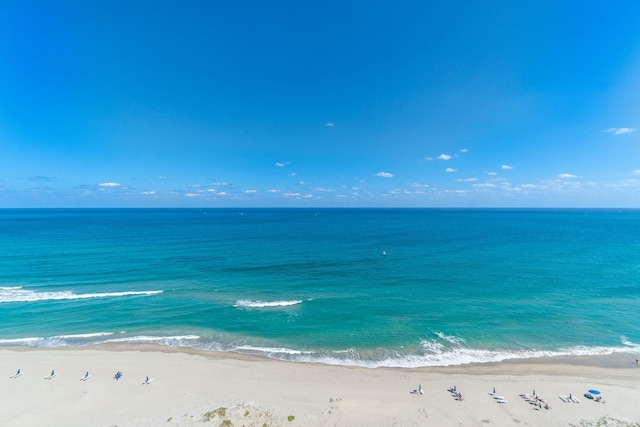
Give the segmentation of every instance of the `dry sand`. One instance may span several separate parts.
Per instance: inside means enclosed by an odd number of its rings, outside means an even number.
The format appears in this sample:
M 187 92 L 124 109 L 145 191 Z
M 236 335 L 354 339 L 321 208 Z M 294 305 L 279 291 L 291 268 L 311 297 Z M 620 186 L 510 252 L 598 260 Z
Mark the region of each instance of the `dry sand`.
M 0 349 L 0 426 L 291 426 L 554 426 L 621 425 L 640 426 L 640 369 L 633 364 L 634 354 L 616 358 L 555 360 L 416 369 L 382 368 L 374 369 L 277 361 L 235 354 L 128 344 L 67 349 Z M 552 409 L 540 409 L 522 399 L 520 393 L 533 393 L 534 388 L 550 405 Z M 582 394 L 593 388 L 600 389 L 606 404 L 588 400 Z M 582 403 L 564 403 L 558 396 L 571 393 L 578 397 Z M 455 384 L 465 399 L 459 402 L 446 390 Z M 494 388 L 508 403 L 498 403 L 491 394 Z M 18 379 L 7 378 L 19 368 L 24 372 Z M 54 368 L 58 376 L 50 380 L 43 379 Z M 112 379 L 117 370 L 124 372 L 121 380 Z M 155 380 L 149 385 L 141 384 L 147 375 Z M 80 381 L 87 369 L 92 377 L 87 381 Z M 425 394 L 411 394 L 421 384 Z

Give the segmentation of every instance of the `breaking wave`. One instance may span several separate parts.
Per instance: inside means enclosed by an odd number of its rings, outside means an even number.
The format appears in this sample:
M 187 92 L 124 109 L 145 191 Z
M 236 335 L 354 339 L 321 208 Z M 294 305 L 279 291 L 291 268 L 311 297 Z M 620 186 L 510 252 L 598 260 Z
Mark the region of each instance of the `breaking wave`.
M 21 287 L 2 287 L 0 290 L 0 303 L 21 302 L 29 302 L 53 300 L 68 300 L 111 297 L 136 296 L 147 296 L 159 294 L 163 292 L 163 290 L 141 291 L 108 292 L 96 293 L 76 294 L 72 291 L 59 291 L 55 292 L 47 291 L 36 291 L 25 289 Z
M 232 306 L 236 307 L 253 308 L 260 308 L 283 307 L 290 306 L 299 304 L 303 302 L 302 300 L 278 301 L 263 301 L 239 300 Z
M 435 332 L 435 338 L 422 340 L 413 348 L 339 349 L 299 349 L 282 346 L 254 345 L 236 337 L 215 337 L 191 334 L 177 334 L 164 336 L 151 334 L 135 334 L 124 332 L 97 332 L 45 337 L 32 337 L 0 339 L 0 347 L 26 346 L 31 347 L 66 347 L 87 346 L 105 343 L 156 344 L 174 347 L 186 347 L 210 351 L 219 351 L 234 352 L 287 361 L 317 363 L 332 365 L 355 366 L 372 368 L 385 367 L 411 368 L 441 366 L 451 366 L 500 362 L 508 360 L 566 356 L 604 356 L 619 353 L 640 353 L 640 344 L 634 343 L 622 335 L 619 346 L 573 346 L 550 350 L 524 349 L 511 349 L 497 350 L 469 347 L 462 338 Z

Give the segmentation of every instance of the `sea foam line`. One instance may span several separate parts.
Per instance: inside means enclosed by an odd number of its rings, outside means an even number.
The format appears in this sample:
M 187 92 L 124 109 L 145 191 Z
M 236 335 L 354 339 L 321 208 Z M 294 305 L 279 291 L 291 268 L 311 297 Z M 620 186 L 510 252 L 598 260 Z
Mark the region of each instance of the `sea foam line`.
M 95 333 L 77 334 L 65 335 L 61 335 L 52 337 L 52 338 L 71 339 L 91 338 L 95 337 L 108 336 L 113 335 L 113 332 L 99 332 Z
M 295 305 L 299 304 L 303 302 L 302 300 L 278 301 L 264 301 L 256 300 L 258 301 L 244 300 L 239 300 L 232 306 L 236 307 L 253 308 L 283 307 Z
M 476 363 L 480 364 L 500 362 L 508 360 L 566 356 L 596 356 L 630 352 L 630 347 L 583 347 L 579 346 L 550 351 L 536 350 L 515 350 L 497 351 L 469 348 L 461 348 L 449 350 L 434 354 L 405 354 L 392 350 L 383 351 L 375 355 L 354 349 L 316 352 L 281 348 L 265 348 L 250 346 L 240 346 L 230 350 L 232 351 L 287 361 L 317 363 L 332 365 L 355 366 L 371 368 L 387 367 L 398 368 L 412 368 L 442 366 L 456 366 Z M 635 345 L 635 351 L 640 350 L 640 345 Z
M 412 368 L 438 366 L 452 366 L 501 362 L 507 360 L 565 356 L 604 356 L 617 353 L 640 352 L 640 345 L 628 342 L 619 347 L 598 347 L 576 346 L 552 350 L 493 350 L 461 347 L 450 349 L 443 349 L 433 352 L 434 346 L 422 344 L 427 353 L 404 352 L 396 349 L 379 349 L 373 352 L 356 349 L 332 350 L 302 350 L 279 347 L 265 347 L 249 345 L 235 345 L 207 342 L 197 335 L 155 336 L 145 335 L 106 339 L 99 339 L 114 333 L 100 333 L 5 339 L 0 339 L 0 346 L 59 347 L 92 345 L 103 343 L 150 343 L 176 347 L 188 347 L 214 351 L 228 351 L 259 356 L 273 359 L 297 362 L 319 363 L 330 365 L 355 366 L 371 368 L 385 367 L 400 368 Z
M 24 345 L 32 347 L 54 347 L 98 343 L 102 340 L 93 340 L 91 339 L 113 335 L 113 332 L 97 332 L 95 333 L 74 334 L 66 335 L 59 335 L 47 337 L 30 337 L 18 338 L 0 339 L 0 346 L 24 346 Z
M 34 291 L 17 287 L 10 288 L 0 288 L 0 303 L 17 302 L 30 302 L 52 300 L 68 300 L 111 297 L 136 296 L 147 296 L 159 294 L 163 292 L 162 290 L 144 291 L 105 292 L 99 293 L 76 294 L 71 291 L 47 292 L 49 291 Z
M 41 347 L 57 347 L 80 346 L 92 345 L 104 343 L 153 343 L 176 347 L 185 346 L 195 347 L 201 336 L 195 335 L 158 336 L 141 335 L 104 339 L 115 334 L 112 332 L 98 332 L 94 333 L 63 335 L 59 335 L 47 337 L 32 337 L 18 338 L 0 339 L 0 346 L 18 346 Z
M 139 336 L 134 336 L 110 339 L 103 341 L 107 343 L 150 343 L 161 344 L 171 346 L 189 346 L 189 343 L 193 344 L 193 341 L 199 340 L 201 336 L 195 335 L 167 336 L 153 336 L 141 335 Z

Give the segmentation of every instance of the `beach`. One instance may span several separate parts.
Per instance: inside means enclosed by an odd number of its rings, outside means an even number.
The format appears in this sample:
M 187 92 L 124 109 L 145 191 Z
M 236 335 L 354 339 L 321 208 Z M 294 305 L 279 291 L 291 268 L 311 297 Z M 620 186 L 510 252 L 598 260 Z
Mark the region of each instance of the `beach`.
M 289 362 L 227 352 L 217 352 L 152 345 L 110 344 L 90 347 L 45 349 L 9 348 L 0 350 L 0 366 L 5 377 L 0 381 L 0 426 L 64 425 L 69 426 L 193 426 L 197 425 L 258 426 L 405 426 L 422 425 L 445 426 L 499 426 L 518 425 L 543 426 L 594 425 L 606 421 L 611 425 L 640 425 L 640 370 L 633 362 L 633 355 L 592 358 L 549 359 L 442 367 L 414 368 L 368 368 Z M 527 402 L 520 394 L 533 392 L 551 406 L 548 410 Z M 588 399 L 583 395 L 590 389 L 599 389 L 604 403 Z M 571 394 L 581 403 L 566 403 L 558 397 Z M 464 396 L 461 401 L 447 390 L 454 386 Z M 22 376 L 8 378 L 20 368 Z M 117 371 L 123 372 L 119 380 L 113 379 Z M 52 369 L 57 376 L 46 380 Z M 503 397 L 506 403 L 498 403 L 496 396 Z M 421 386 L 423 394 L 413 393 Z M 82 381 L 88 370 L 89 380 Z
M 637 326 L 640 297 L 637 255 L 640 215 L 638 211 L 591 210 L 255 209 L 128 209 L 28 210 L 0 210 L 0 377 L 0 426 L 368 426 L 611 426 L 640 424 L 640 370 L 634 362 L 640 355 L 640 332 Z M 605 403 L 584 397 L 589 390 L 598 390 Z M 455 386 L 463 400 L 447 390 Z M 570 395 L 581 403 L 565 403 Z

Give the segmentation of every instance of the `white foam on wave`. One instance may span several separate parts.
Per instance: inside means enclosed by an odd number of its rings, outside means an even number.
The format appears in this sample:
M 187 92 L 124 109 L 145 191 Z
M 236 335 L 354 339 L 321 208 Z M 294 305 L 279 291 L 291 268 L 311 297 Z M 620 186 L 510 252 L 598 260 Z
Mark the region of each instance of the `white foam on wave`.
M 626 336 L 622 335 L 620 338 L 621 343 L 626 346 L 633 347 L 637 347 L 640 345 L 630 341 Z
M 365 351 L 353 348 L 330 351 L 326 350 L 322 351 L 279 347 L 264 347 L 245 344 L 241 345 L 232 345 L 204 340 L 198 335 L 177 335 L 171 336 L 137 335 L 103 339 L 115 334 L 111 332 L 97 332 L 84 334 L 62 335 L 47 337 L 33 337 L 0 339 L 0 346 L 58 347 L 91 345 L 102 343 L 150 343 L 176 347 L 190 347 L 218 351 L 230 351 L 289 361 L 317 363 L 332 365 L 357 366 L 371 368 L 386 367 L 411 368 L 437 366 L 451 366 L 500 362 L 515 359 L 527 359 L 564 356 L 603 356 L 618 353 L 640 352 L 640 346 L 625 339 L 625 345 L 615 347 L 589 346 L 575 346 L 551 350 L 520 349 L 508 350 L 491 350 L 465 347 L 458 345 L 447 347 L 436 340 L 422 341 L 419 350 L 410 351 L 387 349 L 378 349 L 374 351 Z
M 52 300 L 68 300 L 111 297 L 136 296 L 147 296 L 159 294 L 163 292 L 162 290 L 144 291 L 105 292 L 99 293 L 76 294 L 71 291 L 60 291 L 56 292 L 44 291 L 36 291 L 25 289 L 21 287 L 13 287 L 9 288 L 0 288 L 0 303 L 19 302 L 30 302 Z
M 258 301 L 244 300 L 239 300 L 232 306 L 236 307 L 253 308 L 261 308 L 282 307 L 295 305 L 299 304 L 303 302 L 302 300 L 278 301 L 264 301 L 256 300 Z
M 313 351 L 309 351 L 297 350 L 285 348 L 279 348 L 259 347 L 246 345 L 234 347 L 233 351 L 245 353 L 248 353 L 264 355 L 295 355 L 312 354 L 316 353 Z
M 178 347 L 185 346 L 198 347 L 200 336 L 194 335 L 158 336 L 143 335 L 106 338 L 114 335 L 114 332 L 97 332 L 93 333 L 61 335 L 46 337 L 32 337 L 0 339 L 0 346 L 18 346 L 41 347 L 68 347 L 92 345 L 104 343 L 151 343 Z
M 105 336 L 113 335 L 113 332 L 100 332 L 96 333 L 77 334 L 67 335 L 61 335 L 53 337 L 54 338 L 69 339 L 74 339 L 89 338 Z
M 30 337 L 6 339 L 0 339 L 0 346 L 19 346 L 42 347 L 62 347 L 78 345 L 91 344 L 101 342 L 100 340 L 91 340 L 95 338 L 113 335 L 113 332 L 97 332 L 95 333 L 76 334 L 66 335 L 59 335 L 47 337 Z
M 0 339 L 0 345 L 28 345 L 43 339 L 44 338 L 36 337 L 26 337 L 26 338 L 4 339 Z
M 171 346 L 193 346 L 195 341 L 199 340 L 201 336 L 195 335 L 167 336 L 153 336 L 141 335 L 139 336 L 134 336 L 110 339 L 103 341 L 109 343 L 149 343 L 166 345 Z
M 292 354 L 290 358 L 285 355 L 263 354 L 268 357 L 274 357 L 294 361 L 319 363 L 333 365 L 358 366 L 370 368 L 388 367 L 401 368 L 411 368 L 441 366 L 455 366 L 471 364 L 493 363 L 516 359 L 527 359 L 547 357 L 570 356 L 595 356 L 629 352 L 629 348 L 611 347 L 574 347 L 553 351 L 529 350 L 497 351 L 467 348 L 460 348 L 443 352 L 438 354 L 408 354 L 402 355 L 396 354 L 386 357 L 373 359 L 356 351 L 344 350 L 337 351 L 327 354 L 303 353 L 298 355 Z
M 465 342 L 463 338 L 455 336 L 451 336 L 447 335 L 442 332 L 435 332 L 435 335 L 439 337 L 441 339 L 452 344 L 459 345 Z

